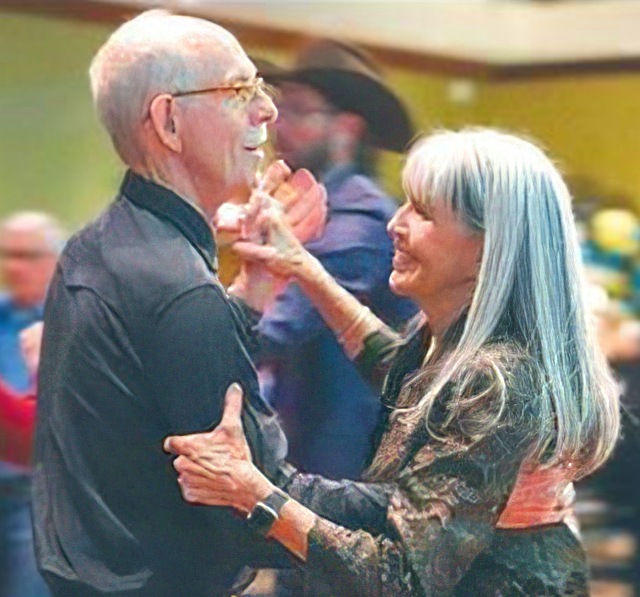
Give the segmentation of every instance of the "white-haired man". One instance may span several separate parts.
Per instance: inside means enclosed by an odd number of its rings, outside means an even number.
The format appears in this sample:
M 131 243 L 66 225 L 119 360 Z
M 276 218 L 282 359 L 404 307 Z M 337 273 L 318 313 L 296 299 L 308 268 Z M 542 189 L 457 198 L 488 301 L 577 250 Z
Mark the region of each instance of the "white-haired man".
M 256 374 L 243 343 L 245 311 L 228 297 L 216 278 L 216 247 L 210 224 L 222 202 L 249 197 L 269 125 L 278 114 L 251 62 L 235 38 L 221 27 L 203 20 L 153 11 L 143 14 L 118 29 L 97 53 L 90 70 L 93 95 L 98 113 L 128 171 L 117 198 L 98 219 L 72 238 L 62 255 L 47 299 L 39 387 L 39 406 L 34 477 L 34 523 L 39 566 L 55 596 L 79 597 L 103 595 L 163 597 L 223 595 L 243 565 L 273 556 L 273 549 L 244 522 L 223 509 L 192 508 L 181 500 L 169 459 L 162 451 L 162 439 L 169 434 L 212 428 L 219 422 L 226 388 L 234 381 L 243 385 L 246 398 L 243 417 L 256 463 L 276 482 L 285 482 L 289 471 L 283 463 L 287 443 L 273 414 L 260 398 Z M 314 206 L 323 192 L 315 183 L 302 194 L 312 193 Z

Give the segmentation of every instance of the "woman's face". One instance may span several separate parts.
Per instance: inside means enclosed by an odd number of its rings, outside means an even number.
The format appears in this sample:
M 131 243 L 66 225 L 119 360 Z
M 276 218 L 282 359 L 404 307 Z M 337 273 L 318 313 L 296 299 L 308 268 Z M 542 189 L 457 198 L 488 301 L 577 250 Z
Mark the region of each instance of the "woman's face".
M 393 267 L 389 282 L 393 293 L 412 298 L 426 312 L 437 309 L 441 311 L 449 304 L 457 310 L 470 298 L 475 282 L 483 244 L 483 235 L 466 228 L 442 202 L 434 201 L 428 213 L 413 201 L 407 201 L 398 211 L 389 223 L 388 232 L 394 243 Z

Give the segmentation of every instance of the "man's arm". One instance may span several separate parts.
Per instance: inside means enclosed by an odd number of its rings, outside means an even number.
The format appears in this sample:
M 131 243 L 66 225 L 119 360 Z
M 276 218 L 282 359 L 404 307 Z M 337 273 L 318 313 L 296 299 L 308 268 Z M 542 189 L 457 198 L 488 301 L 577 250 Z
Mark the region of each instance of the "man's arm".
M 242 340 L 240 326 L 222 288 L 212 283 L 196 287 L 178 296 L 158 314 L 151 337 L 150 361 L 148 372 L 153 398 L 157 403 L 159 412 L 168 433 L 186 433 L 214 428 L 220 421 L 226 389 L 233 382 L 239 383 L 246 396 L 243 420 L 247 428 L 250 447 L 256 463 L 269 468 L 273 462 L 284 459 L 286 451 L 284 437 L 272 411 L 260 398 L 257 377 Z

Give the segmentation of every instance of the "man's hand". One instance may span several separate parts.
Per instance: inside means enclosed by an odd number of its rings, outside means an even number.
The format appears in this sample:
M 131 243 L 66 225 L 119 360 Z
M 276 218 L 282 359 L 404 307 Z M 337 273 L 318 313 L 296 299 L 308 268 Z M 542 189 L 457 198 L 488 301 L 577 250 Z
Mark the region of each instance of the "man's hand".
M 323 233 L 327 215 L 327 196 L 325 187 L 318 183 L 310 172 L 305 169 L 299 169 L 290 178 L 278 186 L 273 193 L 274 198 L 284 207 L 284 214 L 283 221 L 291 230 L 297 239 L 303 244 L 320 237 Z
M 229 289 L 232 294 L 241 298 L 256 311 L 265 312 L 284 290 L 292 273 L 283 268 L 278 272 L 266 261 L 255 257 L 250 247 L 276 243 L 280 252 L 289 254 L 291 247 L 303 253 L 302 245 L 322 234 L 327 215 L 327 201 L 326 190 L 317 182 L 309 171 L 302 169 L 293 174 L 282 159 L 269 167 L 258 187 L 253 193 L 248 204 L 244 206 L 222 206 L 219 212 L 218 225 L 219 231 L 226 227 L 227 242 L 233 242 L 233 248 L 244 259 L 240 272 Z M 249 248 L 243 246 L 244 243 L 251 243 Z M 272 220 L 278 221 L 273 225 Z
M 292 173 L 284 161 L 280 160 L 275 162 L 268 168 L 247 204 L 225 203 L 219 208 L 214 221 L 219 245 L 228 245 L 238 240 L 246 240 L 259 241 L 260 232 L 257 226 L 257 219 L 262 211 L 270 208 L 282 210 L 285 223 L 302 243 L 319 238 L 323 232 L 327 214 L 327 203 L 326 190 L 319 184 L 308 170 L 302 169 Z

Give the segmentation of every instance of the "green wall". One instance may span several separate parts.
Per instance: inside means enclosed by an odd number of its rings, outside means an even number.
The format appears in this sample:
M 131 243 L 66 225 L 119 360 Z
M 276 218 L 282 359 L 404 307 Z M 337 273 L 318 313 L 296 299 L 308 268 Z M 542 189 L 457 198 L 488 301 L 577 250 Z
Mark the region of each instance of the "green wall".
M 110 198 L 122 170 L 93 114 L 88 83 L 87 69 L 92 55 L 108 34 L 108 29 L 75 22 L 0 13 L 0 216 L 18 209 L 44 209 L 57 215 L 72 229 L 95 215 Z
M 0 216 L 18 209 L 44 209 L 56 214 L 73 230 L 93 216 L 112 198 L 123 170 L 93 114 L 89 93 L 87 71 L 92 55 L 107 36 L 111 28 L 80 22 L 0 13 Z M 451 79 L 398 68 L 390 73 L 390 81 L 408 101 L 420 129 L 463 126 L 468 124 L 493 125 L 526 133 L 543 142 L 584 195 L 586 187 L 608 196 L 616 196 L 640 209 L 640 110 L 636 107 L 640 98 L 640 73 L 615 76 L 563 77 L 511 83 L 475 82 L 472 96 L 462 103 L 450 100 Z M 402 159 L 389 155 L 382 158 L 382 172 L 386 186 L 398 197 L 401 193 L 397 178 Z M 282 54 L 263 48 L 248 47 L 250 53 L 282 59 Z

